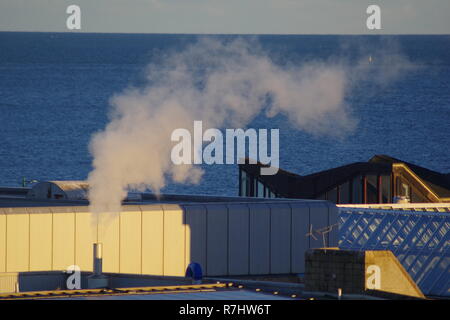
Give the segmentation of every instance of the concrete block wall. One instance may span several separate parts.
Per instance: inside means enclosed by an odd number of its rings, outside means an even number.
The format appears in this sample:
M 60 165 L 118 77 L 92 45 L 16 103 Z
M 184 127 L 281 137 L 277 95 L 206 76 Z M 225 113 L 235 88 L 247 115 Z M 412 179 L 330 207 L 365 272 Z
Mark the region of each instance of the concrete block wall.
M 337 223 L 337 208 L 327 201 L 270 201 L 264 202 L 173 204 L 127 205 L 117 216 L 104 217 L 99 221 L 93 217 L 86 206 L 8 208 L 0 208 L 0 272 L 16 272 L 66 270 L 69 265 L 77 265 L 84 271 L 92 271 L 92 243 L 103 242 L 103 272 L 183 276 L 189 262 L 201 263 L 205 275 L 210 276 L 304 273 L 304 253 L 308 248 L 323 247 L 322 237 L 317 234 L 313 237 L 306 235 L 312 230 L 318 230 Z M 337 227 L 325 234 L 326 246 L 337 246 Z
M 356 293 L 360 294 L 364 292 L 365 288 L 365 256 L 364 251 L 357 251 L 339 250 L 336 248 L 329 248 L 322 250 L 307 250 L 305 257 L 306 270 L 305 277 L 305 291 L 311 291 L 328 292 L 336 294 L 339 288 L 345 293 Z
M 364 294 L 367 290 L 371 290 L 417 298 L 424 298 L 424 295 L 399 262 L 392 252 L 388 250 L 377 251 L 341 250 L 336 248 L 309 249 L 305 255 L 306 270 L 305 275 L 305 291 L 311 291 L 326 292 L 337 294 L 340 288 L 343 294 Z

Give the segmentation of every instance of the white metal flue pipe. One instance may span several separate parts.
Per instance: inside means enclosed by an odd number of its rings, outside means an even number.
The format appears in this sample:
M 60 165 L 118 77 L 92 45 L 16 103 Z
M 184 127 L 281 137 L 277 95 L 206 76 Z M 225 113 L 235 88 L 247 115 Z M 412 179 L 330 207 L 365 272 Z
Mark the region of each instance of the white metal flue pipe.
M 102 273 L 102 243 L 94 243 L 93 248 L 93 272 L 95 276 L 100 276 Z

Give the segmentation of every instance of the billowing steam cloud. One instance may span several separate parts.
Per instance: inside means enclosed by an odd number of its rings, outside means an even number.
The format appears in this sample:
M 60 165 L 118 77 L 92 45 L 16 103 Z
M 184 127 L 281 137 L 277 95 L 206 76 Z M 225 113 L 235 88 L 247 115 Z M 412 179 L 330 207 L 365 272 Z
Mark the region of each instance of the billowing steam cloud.
M 351 116 L 345 99 L 355 82 L 360 80 L 369 67 L 359 64 L 351 67 L 343 62 L 312 62 L 305 65 L 284 67 L 274 64 L 270 58 L 259 50 L 255 41 L 242 40 L 222 41 L 211 39 L 203 39 L 178 53 L 170 54 L 149 66 L 147 84 L 142 88 L 130 88 L 111 99 L 113 110 L 110 122 L 104 130 L 93 137 L 90 147 L 93 157 L 93 170 L 89 175 L 91 211 L 95 213 L 106 212 L 118 212 L 129 188 L 140 190 L 149 189 L 157 193 L 170 180 L 177 182 L 199 182 L 203 172 L 197 167 L 189 165 L 178 166 L 171 164 L 170 155 L 173 144 L 170 139 L 172 131 L 177 128 L 192 128 L 194 120 L 202 120 L 205 128 L 242 128 L 263 111 L 269 118 L 281 113 L 287 116 L 296 127 L 313 134 L 337 134 L 351 131 L 358 124 Z

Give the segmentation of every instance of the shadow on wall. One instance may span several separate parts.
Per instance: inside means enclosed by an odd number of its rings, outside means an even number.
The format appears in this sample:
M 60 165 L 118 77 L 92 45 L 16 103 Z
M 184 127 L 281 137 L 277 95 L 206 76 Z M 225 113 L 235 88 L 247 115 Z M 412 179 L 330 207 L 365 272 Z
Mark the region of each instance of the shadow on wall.
M 297 202 L 284 203 L 269 202 L 254 204 L 200 205 L 183 206 L 184 212 L 184 219 L 183 223 L 186 227 L 186 239 L 191 239 L 186 251 L 186 262 L 191 261 L 200 263 L 208 276 L 241 275 L 286 274 L 304 273 L 304 254 L 307 249 L 320 247 L 327 246 L 337 243 L 337 227 L 330 232 L 325 234 L 325 239 L 319 234 L 310 234 L 311 226 L 315 230 L 321 230 L 337 222 L 337 211 L 333 205 L 323 202 Z
M 205 276 L 215 276 L 304 273 L 304 254 L 307 249 L 328 246 L 337 246 L 337 207 L 327 201 L 273 200 L 255 202 L 245 201 L 237 203 L 218 203 L 125 205 L 119 216 L 106 224 L 92 225 L 93 220 L 87 206 L 8 208 L 0 208 L 0 235 L 6 235 L 0 238 L 0 272 L 14 272 L 56 270 L 63 271 L 72 265 L 78 265 L 82 271 L 92 271 L 92 244 L 100 241 L 103 245 L 103 272 L 157 275 L 184 276 L 188 265 L 194 261 L 201 265 Z

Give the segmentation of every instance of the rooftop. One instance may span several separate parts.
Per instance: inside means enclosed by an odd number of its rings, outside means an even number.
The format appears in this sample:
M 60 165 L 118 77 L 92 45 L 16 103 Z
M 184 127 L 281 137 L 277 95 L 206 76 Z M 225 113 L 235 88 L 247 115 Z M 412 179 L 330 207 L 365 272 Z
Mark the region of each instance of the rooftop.
M 142 193 L 140 200 L 127 200 L 123 202 L 123 205 L 135 205 L 158 204 L 184 204 L 207 203 L 256 203 L 270 200 L 272 202 L 296 201 L 298 202 L 313 201 L 315 200 L 289 199 L 274 198 L 268 199 L 249 197 L 228 197 L 222 196 L 196 195 L 165 194 L 157 195 L 149 193 Z M 29 207 L 46 207 L 69 206 L 88 206 L 90 201 L 84 200 L 50 199 L 27 198 L 26 195 L 31 188 L 10 188 L 4 187 L 0 189 L 0 208 Z
M 288 198 L 295 198 L 312 199 L 317 198 L 336 187 L 350 181 L 359 175 L 362 176 L 370 175 L 379 176 L 383 175 L 388 176 L 394 173 L 398 176 L 402 177 L 417 189 L 422 196 L 432 202 L 450 202 L 450 173 L 441 173 L 398 159 L 385 155 L 375 155 L 366 162 L 356 162 L 303 176 L 281 169 L 274 176 L 263 176 L 259 174 L 262 164 L 239 164 L 240 168 L 253 177 L 255 177 L 275 192 L 278 196 Z

